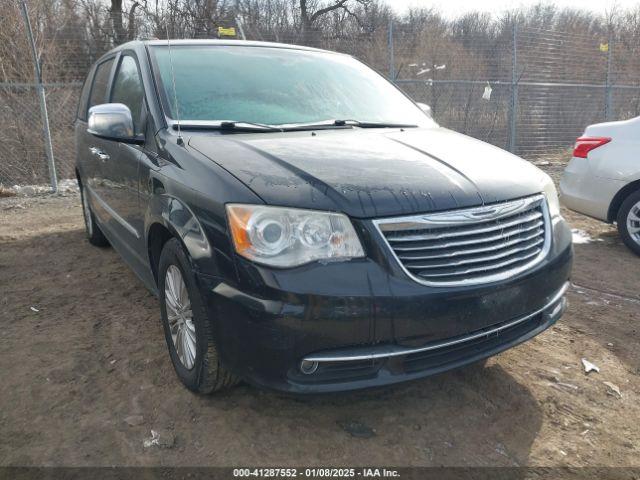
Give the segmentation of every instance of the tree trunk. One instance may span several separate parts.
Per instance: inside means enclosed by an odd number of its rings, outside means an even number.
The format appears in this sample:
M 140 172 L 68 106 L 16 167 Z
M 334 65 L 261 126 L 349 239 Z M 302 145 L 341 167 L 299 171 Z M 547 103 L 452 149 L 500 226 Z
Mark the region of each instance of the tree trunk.
M 136 9 L 141 5 L 136 1 L 132 6 L 128 14 L 128 33 L 127 37 L 129 41 L 134 40 L 136 35 L 135 22 L 135 13 Z
M 126 41 L 126 35 L 124 27 L 123 22 L 122 0 L 111 0 L 110 14 L 112 25 L 113 31 L 113 35 L 114 43 L 118 45 Z
M 309 43 L 311 40 L 313 27 L 311 18 L 308 11 L 307 0 L 300 0 L 301 24 L 301 29 L 302 39 L 305 44 Z

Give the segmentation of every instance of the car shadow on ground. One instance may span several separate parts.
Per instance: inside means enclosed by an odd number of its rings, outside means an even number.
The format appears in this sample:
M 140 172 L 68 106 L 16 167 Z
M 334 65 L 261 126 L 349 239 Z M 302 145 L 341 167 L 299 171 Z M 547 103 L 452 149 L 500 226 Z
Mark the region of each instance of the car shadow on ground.
M 233 464 L 279 465 L 319 464 L 456 465 L 487 465 L 500 466 L 526 464 L 534 441 L 542 425 L 543 410 L 530 391 L 505 368 L 491 359 L 486 367 L 476 365 L 406 384 L 350 393 L 299 397 L 261 390 L 245 384 L 210 397 L 200 397 L 186 390 L 177 380 L 167 354 L 156 301 L 112 249 L 97 249 L 86 242 L 82 231 L 69 229 L 2 243 L 0 280 L 8 287 L 3 295 L 4 316 L 14 320 L 6 331 L 0 357 L 0 379 L 7 393 L 0 396 L 1 430 L 15 433 L 13 444 L 0 444 L 0 455 L 7 463 L 102 464 L 226 465 Z M 173 447 L 164 450 L 143 448 L 143 441 L 151 429 L 169 431 L 174 438 Z M 143 417 L 139 424 L 129 425 L 124 420 L 136 414 Z
M 531 445 L 537 435 L 542 423 L 541 407 L 525 386 L 517 382 L 509 372 L 491 360 L 487 366 L 475 365 L 409 383 L 354 392 L 307 396 L 294 396 L 258 390 L 248 385 L 243 385 L 234 390 L 207 400 L 202 406 L 208 410 L 241 406 L 257 418 L 269 418 L 282 429 L 286 424 L 299 432 L 292 440 L 299 443 L 301 436 L 312 435 L 332 441 L 344 442 L 350 438 L 366 438 L 369 443 L 355 443 L 363 447 L 378 444 L 389 448 L 388 454 L 402 463 L 402 451 L 413 450 L 419 455 L 409 455 L 418 463 L 440 461 L 453 464 L 500 465 L 519 465 L 527 462 Z M 378 457 L 376 461 L 388 461 L 390 457 Z

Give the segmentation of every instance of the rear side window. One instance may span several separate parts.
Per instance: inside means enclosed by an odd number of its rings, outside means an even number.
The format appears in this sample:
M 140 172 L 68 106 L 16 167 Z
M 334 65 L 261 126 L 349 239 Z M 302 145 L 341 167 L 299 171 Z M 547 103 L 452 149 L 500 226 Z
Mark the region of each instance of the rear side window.
M 127 106 L 131 111 L 136 133 L 140 133 L 141 114 L 143 105 L 144 93 L 142 82 L 135 59 L 129 55 L 123 56 L 116 76 L 114 82 L 111 97 L 111 103 L 121 103 Z
M 93 106 L 105 103 L 106 93 L 110 74 L 114 60 L 110 59 L 98 65 L 94 79 L 90 95 L 89 108 Z

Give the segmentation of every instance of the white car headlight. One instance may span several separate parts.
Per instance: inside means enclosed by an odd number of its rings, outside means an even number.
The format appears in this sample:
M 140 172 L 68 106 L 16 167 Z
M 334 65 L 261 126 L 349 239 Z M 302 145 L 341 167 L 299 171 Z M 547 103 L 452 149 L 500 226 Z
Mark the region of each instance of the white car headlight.
M 298 209 L 253 205 L 229 204 L 226 208 L 230 229 L 234 244 L 237 253 L 254 262 L 277 267 L 292 267 L 318 260 L 345 260 L 364 256 L 363 249 L 351 222 L 345 215 L 341 214 Z
M 549 213 L 552 218 L 560 215 L 560 205 L 558 196 L 556 188 L 554 183 L 552 179 L 547 175 L 546 176 L 543 191 L 546 197 L 549 209 Z

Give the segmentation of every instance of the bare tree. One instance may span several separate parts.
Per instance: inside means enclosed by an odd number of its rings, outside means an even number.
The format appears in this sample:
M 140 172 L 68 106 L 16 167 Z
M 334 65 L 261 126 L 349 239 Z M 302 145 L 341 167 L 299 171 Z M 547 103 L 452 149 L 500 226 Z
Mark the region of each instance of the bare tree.
M 352 9 L 354 4 L 358 4 L 365 6 L 371 4 L 370 0 L 334 0 L 328 3 L 320 3 L 315 0 L 300 0 L 299 4 L 300 8 L 301 31 L 305 40 L 313 40 L 314 29 L 315 25 L 320 18 L 329 13 L 338 10 L 342 10 L 349 15 L 357 19 L 357 15 Z
M 109 14 L 112 32 L 113 43 L 117 45 L 136 38 L 136 10 L 141 7 L 146 7 L 146 0 L 141 1 L 133 1 L 127 12 L 124 8 L 124 4 L 123 0 L 111 0 L 111 5 L 109 10 Z M 124 19 L 127 18 L 127 25 L 125 28 Z

